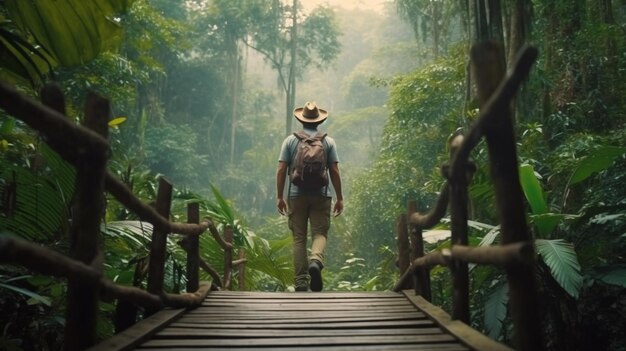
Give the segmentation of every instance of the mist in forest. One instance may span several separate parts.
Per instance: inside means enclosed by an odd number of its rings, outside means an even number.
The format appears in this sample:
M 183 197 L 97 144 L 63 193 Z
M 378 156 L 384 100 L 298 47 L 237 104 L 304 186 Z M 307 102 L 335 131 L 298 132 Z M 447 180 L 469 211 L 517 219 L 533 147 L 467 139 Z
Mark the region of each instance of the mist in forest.
M 378 153 L 381 134 L 387 115 L 388 81 L 396 75 L 410 71 L 420 64 L 420 56 L 410 27 L 399 20 L 392 6 L 363 9 L 359 7 L 343 5 L 332 7 L 338 25 L 340 50 L 335 60 L 324 67 L 309 67 L 303 76 L 296 80 L 296 90 L 295 107 L 303 106 L 307 101 L 315 101 L 320 107 L 329 111 L 329 119 L 319 128 L 337 140 L 344 187 L 348 203 L 351 181 L 370 165 Z M 254 106 L 253 98 L 263 99 L 256 106 L 264 106 L 269 110 L 261 112 L 267 117 L 262 118 L 263 130 L 270 130 L 273 134 L 259 137 L 267 139 L 268 156 L 247 158 L 257 151 L 245 149 L 255 144 L 247 140 L 238 139 L 235 148 L 243 153 L 241 158 L 235 160 L 234 167 L 239 164 L 248 169 L 263 170 L 248 190 L 242 193 L 240 188 L 228 180 L 216 181 L 226 197 L 233 198 L 239 210 L 243 213 L 267 216 L 277 215 L 275 208 L 275 168 L 281 143 L 285 135 L 285 99 L 275 72 L 264 57 L 254 50 L 247 49 L 244 75 L 246 94 Z M 241 115 L 242 128 L 246 129 L 259 122 L 254 110 L 250 116 Z M 299 130 L 302 126 L 293 118 L 292 132 Z M 301 38 L 301 45 L 307 45 L 307 38 Z
M 246 289 L 264 291 L 287 290 L 293 283 L 291 237 L 286 218 L 277 213 L 275 184 L 279 150 L 284 137 L 300 128 L 291 111 L 311 100 L 331 113 L 321 128 L 337 141 L 345 201 L 343 215 L 332 219 L 324 273 L 326 290 L 390 290 L 398 279 L 396 236 L 400 215 L 407 213 L 407 202 L 414 201 L 419 212 L 431 209 L 447 180 L 440 172 L 450 157 L 447 142 L 453 132 L 468 132 L 481 113 L 468 58 L 474 45 L 489 40 L 504 50 L 497 59 L 512 68 L 518 53 L 530 44 L 539 54 L 513 103 L 515 143 L 529 233 L 534 237 L 543 319 L 553 349 L 624 350 L 625 319 L 626 186 L 626 56 L 626 2 L 615 0 L 452 1 L 416 0 L 90 0 L 38 1 L 0 0 L 0 79 L 36 101 L 44 84 L 52 81 L 61 89 L 67 118 L 80 124 L 88 91 L 110 100 L 108 171 L 145 204 L 155 201 L 161 176 L 174 184 L 170 219 L 185 222 L 187 203 L 199 203 L 203 215 L 221 228 L 235 228 L 235 246 L 246 251 Z M 75 167 L 54 151 L 48 135 L 2 109 L 0 121 L 0 231 L 64 254 L 75 244 Z M 0 273 L 4 287 L 0 305 L 16 307 L 5 315 L 5 341 L 40 339 L 33 349 L 59 349 L 47 343 L 63 334 L 66 282 L 31 277 L 31 271 L 5 266 Z M 146 283 L 145 269 L 151 248 L 138 215 L 108 195 L 105 214 L 98 221 L 107 254 L 96 260 L 108 277 L 117 277 L 116 283 L 139 286 Z M 469 245 L 498 245 L 504 242 L 489 163 L 490 148 L 480 141 L 471 156 L 476 168 L 468 188 Z M 472 325 L 496 339 L 511 342 L 506 273 L 479 268 L 471 270 Z M 179 291 L 186 281 L 180 272 L 186 254 L 175 236 L 168 236 L 165 292 Z M 431 269 L 432 301 L 446 309 L 454 297 L 448 269 Z M 201 258 L 218 267 L 224 263 L 221 245 L 210 235 L 201 235 Z M 429 252 L 450 248 L 451 222 L 446 217 L 432 229 L 444 235 L 424 245 Z

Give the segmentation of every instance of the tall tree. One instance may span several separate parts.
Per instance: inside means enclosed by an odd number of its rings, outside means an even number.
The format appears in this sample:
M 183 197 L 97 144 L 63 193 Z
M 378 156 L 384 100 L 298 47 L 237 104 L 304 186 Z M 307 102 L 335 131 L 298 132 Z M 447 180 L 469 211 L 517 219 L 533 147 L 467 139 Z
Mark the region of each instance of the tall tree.
M 414 32 L 415 38 L 418 43 L 425 42 L 432 37 L 431 47 L 432 57 L 436 59 L 440 57 L 442 49 L 444 49 L 452 32 L 452 20 L 458 16 L 459 6 L 454 2 L 442 0 L 395 0 L 396 7 L 400 16 L 410 24 Z
M 294 0 L 291 6 L 283 6 L 279 0 L 274 0 L 271 9 L 260 14 L 255 29 L 245 43 L 263 56 L 278 74 L 278 82 L 285 95 L 286 106 L 285 133 L 291 133 L 292 112 L 295 105 L 296 81 L 308 67 L 313 66 L 324 71 L 340 52 L 340 45 L 338 41 L 339 34 L 332 10 L 326 7 L 319 7 L 308 14 L 304 14 L 298 5 L 298 0 Z
M 507 58 L 509 63 L 513 63 L 517 53 L 528 40 L 530 34 L 531 20 L 530 15 L 532 7 L 532 3 L 524 0 L 514 0 L 512 6 L 510 13 L 510 24 L 508 30 Z
M 297 66 L 298 30 L 297 32 L 298 24 L 298 0 L 293 0 L 293 5 L 291 9 L 291 22 L 292 26 L 290 32 L 290 53 L 289 76 L 289 82 L 286 89 L 286 135 L 292 130 L 292 124 L 291 111 L 293 111 L 295 107 L 296 85 L 296 70 Z

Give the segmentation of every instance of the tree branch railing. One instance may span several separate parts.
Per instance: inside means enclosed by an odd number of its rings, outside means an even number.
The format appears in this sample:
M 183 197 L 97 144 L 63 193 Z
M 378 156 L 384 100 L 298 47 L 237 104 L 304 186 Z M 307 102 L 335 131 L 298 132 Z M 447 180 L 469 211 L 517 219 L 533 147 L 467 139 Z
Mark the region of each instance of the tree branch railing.
M 507 273 L 510 306 L 516 333 L 515 341 L 519 350 L 543 350 L 538 311 L 536 284 L 534 274 L 536 256 L 533 239 L 526 224 L 523 196 L 519 180 L 511 103 L 515 94 L 528 75 L 537 55 L 537 49 L 530 47 L 523 49 L 505 78 L 500 46 L 492 43 L 482 43 L 474 46 L 471 51 L 471 62 L 479 100 L 481 107 L 479 117 L 466 136 L 454 135 L 451 139 L 451 164 L 442 166 L 442 173 L 447 180 L 439 195 L 436 205 L 426 214 L 418 213 L 414 202 L 408 204 L 408 214 L 400 215 L 397 220 L 398 260 L 402 275 L 394 288 L 396 292 L 413 286 L 415 293 L 431 301 L 430 268 L 437 265 L 447 266 L 451 270 L 453 282 L 452 318 L 469 324 L 469 280 L 468 263 L 492 265 L 503 268 Z M 502 240 L 500 246 L 478 247 L 468 247 L 468 186 L 475 167 L 469 159 L 470 153 L 483 136 L 486 140 L 489 154 L 491 176 L 494 184 Z M 448 206 L 450 207 L 451 229 L 451 248 L 424 254 L 422 231 L 433 227 L 444 217 Z
M 126 185 L 105 169 L 110 152 L 107 136 L 110 106 L 108 101 L 94 94 L 89 94 L 85 107 L 85 122 L 83 126 L 72 123 L 65 115 L 65 102 L 61 91 L 56 85 L 46 85 L 41 92 L 41 104 L 21 94 L 6 84 L 0 81 L 0 107 L 42 134 L 53 149 L 63 158 L 76 167 L 76 185 L 69 257 L 54 251 L 14 237 L 0 236 L 0 262 L 18 264 L 40 273 L 67 279 L 68 287 L 65 345 L 66 350 L 83 350 L 96 343 L 97 300 L 118 300 L 118 312 L 124 311 L 125 317 L 116 316 L 116 328 L 118 332 L 136 322 L 137 306 L 144 307 L 147 316 L 165 307 L 186 308 L 199 305 L 212 287 L 223 287 L 218 272 L 200 257 L 198 238 L 208 229 L 230 259 L 225 264 L 225 287 L 229 288 L 233 264 L 242 271 L 246 259 L 232 260 L 232 230 L 230 242 L 224 240 L 210 220 L 199 223 L 199 207 L 197 203 L 188 205 L 188 223 L 175 223 L 168 220 L 172 185 L 163 178 L 159 178 L 159 191 L 155 208 L 143 203 Z M 100 248 L 100 222 L 105 210 L 104 191 L 107 191 L 127 208 L 137 214 L 140 220 L 153 224 L 147 291 L 136 287 L 118 285 L 103 276 L 103 255 Z M 163 289 L 166 242 L 168 234 L 180 234 L 185 236 L 179 242 L 187 253 L 187 293 L 179 294 L 166 293 Z M 199 282 L 199 268 L 204 269 L 214 280 L 213 284 Z

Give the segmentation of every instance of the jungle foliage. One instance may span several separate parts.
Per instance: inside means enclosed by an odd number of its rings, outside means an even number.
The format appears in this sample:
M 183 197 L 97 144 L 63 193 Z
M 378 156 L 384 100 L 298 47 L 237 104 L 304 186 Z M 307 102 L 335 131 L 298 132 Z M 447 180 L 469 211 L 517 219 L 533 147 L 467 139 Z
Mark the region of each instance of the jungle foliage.
M 115 119 L 110 126 L 112 156 L 108 167 L 145 202 L 155 199 L 157 178 L 164 175 L 175 184 L 172 219 L 184 222 L 186 202 L 200 202 L 201 214 L 236 229 L 236 247 L 247 250 L 247 290 L 288 290 L 292 283 L 291 242 L 285 219 L 275 211 L 275 170 L 280 142 L 290 128 L 290 107 L 312 99 L 331 110 L 331 117 L 323 126 L 338 142 L 347 211 L 332 223 L 323 285 L 332 290 L 386 290 L 396 282 L 394 220 L 410 200 L 416 200 L 421 211 L 431 206 L 443 181 L 438 167 L 449 158 L 445 140 L 458 129 L 467 130 L 477 114 L 467 70 L 468 47 L 477 40 L 494 39 L 504 46 L 509 64 L 522 44 L 536 45 L 540 56 L 515 104 L 520 175 L 539 259 L 538 276 L 545 333 L 551 350 L 624 349 L 626 261 L 626 143 L 626 63 L 625 4 L 616 0 L 498 0 L 452 2 L 443 0 L 394 0 L 383 14 L 366 10 L 323 7 L 309 13 L 287 1 L 60 0 L 55 2 L 6 0 L 0 6 L 0 78 L 35 98 L 44 81 L 56 81 L 65 92 L 68 118 L 80 122 L 86 91 L 95 91 L 111 100 Z M 0 111 L 0 235 L 15 235 L 67 253 L 74 170 L 47 146 L 45 138 Z M 4 264 L 0 268 L 1 348 L 17 350 L 61 349 L 66 283 Z M 103 230 L 107 276 L 120 284 L 144 286 L 150 228 L 110 198 Z M 471 268 L 472 326 L 499 340 L 509 343 L 512 337 L 507 306 L 507 284 L 501 271 L 484 267 Z M 499 232 L 484 144 L 471 155 L 478 166 L 471 185 L 471 245 L 498 244 Z M 166 290 L 179 291 L 185 286 L 183 252 L 173 237 L 168 243 Z M 432 270 L 434 303 L 449 309 L 451 293 L 447 268 Z M 223 267 L 219 247 L 210 236 L 201 236 L 202 256 L 219 271 Z M 102 302 L 99 335 L 104 338 L 113 332 L 111 318 L 116 306 Z M 430 251 L 449 246 L 448 240 L 428 244 Z M 300 25 L 294 35 L 291 25 L 294 16 Z M 446 219 L 435 229 L 448 230 Z
M 608 305 L 622 313 L 626 310 L 624 302 L 624 200 L 623 172 L 626 160 L 624 131 L 626 106 L 623 100 L 624 59 L 623 4 L 613 1 L 486 1 L 487 13 L 500 12 L 502 22 L 481 20 L 479 6 L 448 6 L 446 2 L 396 0 L 400 12 L 414 28 L 419 43 L 424 43 L 434 58 L 448 48 L 439 60 L 391 82 L 390 113 L 382 137 L 381 152 L 371 168 L 354 182 L 352 199 L 356 199 L 354 229 L 363 235 L 357 242 L 359 252 L 382 246 L 393 247 L 394 216 L 405 211 L 406 200 L 417 200 L 421 210 L 429 209 L 442 181 L 438 167 L 448 158 L 444 140 L 458 128 L 467 128 L 476 114 L 472 100 L 467 98 L 465 82 L 472 82 L 465 72 L 467 42 L 488 38 L 498 41 L 509 51 L 516 47 L 519 37 L 540 48 L 539 60 L 516 102 L 517 137 L 521 179 L 528 205 L 528 218 L 531 223 L 539 259 L 538 275 L 548 349 L 623 349 L 626 340 L 615 330 L 624 326 L 624 321 Z M 507 288 L 502 272 L 477 266 L 471 270 L 472 324 L 493 337 L 508 342 L 512 337 L 507 307 Z M 472 156 L 480 167 L 471 184 L 471 243 L 478 245 L 497 243 L 499 234 L 493 194 L 488 174 L 486 149 L 481 144 Z M 449 308 L 451 295 L 448 271 L 440 268 L 433 270 L 435 303 Z M 461 46 L 454 47 L 445 36 L 433 36 L 437 25 L 445 22 L 454 17 L 466 31 Z M 444 241 L 430 247 L 436 250 L 450 244 Z M 445 221 L 437 229 L 447 229 Z M 392 187 L 386 179 L 395 179 Z

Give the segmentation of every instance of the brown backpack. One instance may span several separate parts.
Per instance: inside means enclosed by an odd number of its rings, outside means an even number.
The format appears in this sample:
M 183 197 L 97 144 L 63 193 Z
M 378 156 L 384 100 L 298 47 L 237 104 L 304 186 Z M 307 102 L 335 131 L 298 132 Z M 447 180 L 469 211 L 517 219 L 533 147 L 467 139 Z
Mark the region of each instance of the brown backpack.
M 323 134 L 317 133 L 310 137 L 306 132 L 301 131 L 294 133 L 299 142 L 296 148 L 295 156 L 290 177 L 292 183 L 302 189 L 309 190 L 321 189 L 329 184 L 327 170 L 327 159 L 323 141 L 327 134 Z

